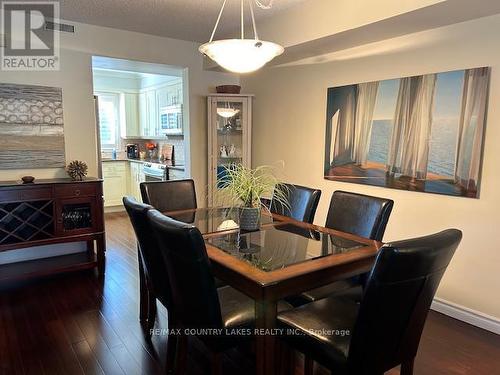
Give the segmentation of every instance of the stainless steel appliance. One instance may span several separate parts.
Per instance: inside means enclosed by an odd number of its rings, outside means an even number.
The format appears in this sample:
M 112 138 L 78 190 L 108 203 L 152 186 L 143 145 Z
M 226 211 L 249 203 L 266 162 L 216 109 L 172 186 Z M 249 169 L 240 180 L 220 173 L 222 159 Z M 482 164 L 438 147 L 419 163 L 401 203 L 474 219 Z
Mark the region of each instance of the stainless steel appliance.
M 130 159 L 138 159 L 139 157 L 139 146 L 136 144 L 127 144 L 126 147 L 127 158 Z
M 159 112 L 160 113 L 160 117 L 161 131 L 162 135 L 179 135 L 183 134 L 183 113 L 182 104 L 176 104 L 161 108 Z
M 165 165 L 158 163 L 151 163 L 147 162 L 143 164 L 143 171 L 145 178 L 145 182 L 156 181 L 164 181 L 168 180 L 168 169 Z

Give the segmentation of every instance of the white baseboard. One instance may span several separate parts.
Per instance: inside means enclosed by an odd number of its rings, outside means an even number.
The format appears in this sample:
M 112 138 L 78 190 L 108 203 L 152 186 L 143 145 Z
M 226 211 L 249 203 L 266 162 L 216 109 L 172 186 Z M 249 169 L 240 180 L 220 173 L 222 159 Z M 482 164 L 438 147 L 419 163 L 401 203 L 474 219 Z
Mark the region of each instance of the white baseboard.
M 435 298 L 431 305 L 431 309 L 438 312 L 467 323 L 486 330 L 500 335 L 500 319 L 482 313 L 465 307 L 439 298 Z

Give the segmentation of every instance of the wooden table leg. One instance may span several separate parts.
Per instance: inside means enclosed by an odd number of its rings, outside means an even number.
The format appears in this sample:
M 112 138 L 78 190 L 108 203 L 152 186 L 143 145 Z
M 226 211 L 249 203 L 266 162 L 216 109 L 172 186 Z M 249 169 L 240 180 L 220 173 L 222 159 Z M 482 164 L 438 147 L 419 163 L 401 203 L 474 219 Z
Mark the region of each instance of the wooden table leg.
M 276 355 L 275 349 L 276 337 L 270 334 L 263 334 L 263 332 L 259 332 L 259 330 L 266 330 L 268 333 L 276 327 L 277 305 L 277 301 L 270 301 L 262 300 L 255 302 L 256 322 L 256 328 L 258 331 L 256 337 L 256 373 L 259 375 L 272 375 L 276 374 L 275 362 L 274 359 Z
M 98 272 L 100 277 L 103 277 L 105 273 L 105 260 L 106 242 L 105 235 L 103 234 L 96 240 L 97 246 L 96 252 L 97 258 L 97 262 Z
M 139 275 L 139 321 L 145 326 L 146 321 L 148 316 L 148 296 L 146 280 L 142 259 L 138 248 L 138 253 Z

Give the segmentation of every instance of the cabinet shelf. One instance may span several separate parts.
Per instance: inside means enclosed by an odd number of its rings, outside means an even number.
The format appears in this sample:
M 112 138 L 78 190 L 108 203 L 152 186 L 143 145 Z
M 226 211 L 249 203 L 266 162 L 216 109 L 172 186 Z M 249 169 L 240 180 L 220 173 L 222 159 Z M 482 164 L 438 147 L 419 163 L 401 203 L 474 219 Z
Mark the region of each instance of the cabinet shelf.
M 229 130 L 221 129 L 217 129 L 217 133 L 220 135 L 236 134 L 241 135 L 241 133 L 244 131 L 241 129 L 233 129 Z
M 51 275 L 56 273 L 60 273 L 93 268 L 97 266 L 97 259 L 95 255 L 85 252 L 83 253 L 73 254 L 53 257 L 0 265 L 0 282 L 7 281 L 21 280 L 36 277 L 41 277 Z

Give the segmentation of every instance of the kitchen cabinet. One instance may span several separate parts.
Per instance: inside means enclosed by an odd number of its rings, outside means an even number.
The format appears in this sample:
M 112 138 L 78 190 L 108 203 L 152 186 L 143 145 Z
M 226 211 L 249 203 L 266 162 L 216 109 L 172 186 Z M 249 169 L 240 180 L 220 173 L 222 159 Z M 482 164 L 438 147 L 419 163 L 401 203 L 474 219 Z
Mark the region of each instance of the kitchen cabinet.
M 138 92 L 134 93 L 132 92 L 122 93 L 120 105 L 121 133 L 122 137 L 127 138 L 161 137 L 165 135 L 165 131 L 161 131 L 161 111 L 165 108 L 174 105 L 178 105 L 182 104 L 182 83 L 176 84 L 164 85 L 142 89 Z M 183 134 L 181 130 L 178 134 Z
M 132 137 L 140 135 L 140 127 L 139 104 L 139 93 L 123 93 L 121 96 L 121 114 L 121 131 L 122 137 Z
M 143 172 L 143 164 L 139 162 L 130 162 L 130 171 L 129 182 L 130 180 L 129 189 L 129 195 L 133 196 L 137 201 L 142 202 L 140 190 L 140 183 L 145 181 L 145 176 Z
M 156 97 L 158 109 L 160 109 L 169 105 L 170 103 L 171 98 L 171 94 L 168 88 L 166 87 L 161 87 L 156 90 Z
M 110 162 L 104 162 L 102 167 L 103 175 L 104 206 L 107 207 L 122 205 L 122 198 L 127 195 L 127 180 L 128 170 L 127 166 L 128 162 L 124 161 L 114 161 Z
M 146 123 L 142 124 L 143 136 L 158 136 L 159 134 L 158 130 L 159 126 L 159 118 L 156 97 L 156 90 L 149 90 L 145 92 L 146 108 L 146 118 L 145 116 Z

